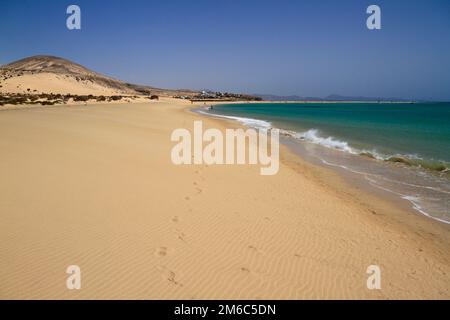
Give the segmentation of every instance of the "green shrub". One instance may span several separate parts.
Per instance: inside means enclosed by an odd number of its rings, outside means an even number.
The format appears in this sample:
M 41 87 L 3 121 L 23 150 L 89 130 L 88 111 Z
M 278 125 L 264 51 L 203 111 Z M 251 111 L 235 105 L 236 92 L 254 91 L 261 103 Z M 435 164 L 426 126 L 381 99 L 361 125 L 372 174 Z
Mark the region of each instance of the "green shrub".
M 53 105 L 56 103 L 53 101 L 43 101 L 42 100 L 41 105 Z
M 89 100 L 89 96 L 74 96 L 74 101 L 80 101 L 85 102 Z

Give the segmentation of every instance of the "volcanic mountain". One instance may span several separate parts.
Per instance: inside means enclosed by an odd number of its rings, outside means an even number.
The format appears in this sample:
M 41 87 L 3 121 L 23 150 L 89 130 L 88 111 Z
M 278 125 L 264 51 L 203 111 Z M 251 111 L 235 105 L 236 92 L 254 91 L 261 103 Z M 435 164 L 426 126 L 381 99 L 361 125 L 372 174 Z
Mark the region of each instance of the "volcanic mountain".
M 168 90 L 132 84 L 127 83 L 101 74 L 88 69 L 76 63 L 59 57 L 51 56 L 39 55 L 30 57 L 8 64 L 0 66 L 0 93 L 35 93 L 89 95 L 114 95 L 118 94 L 127 95 L 147 95 L 152 94 L 163 95 L 194 95 L 198 92 L 187 90 Z

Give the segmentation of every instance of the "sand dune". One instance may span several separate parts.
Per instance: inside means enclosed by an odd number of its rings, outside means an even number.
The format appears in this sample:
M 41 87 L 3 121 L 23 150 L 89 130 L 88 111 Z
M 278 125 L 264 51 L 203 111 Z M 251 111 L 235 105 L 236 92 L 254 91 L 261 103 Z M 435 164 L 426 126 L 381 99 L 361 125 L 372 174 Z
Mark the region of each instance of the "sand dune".
M 31 93 L 36 92 L 40 93 L 73 94 L 136 94 L 137 92 L 121 81 L 99 74 L 71 61 L 62 58 L 50 56 L 33 56 L 2 66 L 0 69 L 1 92 L 14 93 Z
M 2 92 L 15 93 L 49 93 L 60 94 L 87 95 L 114 95 L 123 93 L 122 91 L 104 86 L 94 82 L 83 80 L 78 81 L 74 78 L 68 76 L 49 73 L 41 73 L 37 74 L 26 74 L 21 76 L 17 76 L 2 82 Z
M 163 89 L 142 85 L 131 84 L 93 71 L 69 60 L 53 56 L 40 55 L 30 57 L 1 66 L 0 67 L 0 93 L 27 93 L 31 94 L 42 93 L 86 95 L 114 95 L 118 94 L 131 95 L 147 95 L 154 94 L 164 96 L 184 95 L 189 96 L 197 94 L 197 91 L 185 90 L 175 90 Z
M 123 299 L 255 299 L 354 298 L 382 299 L 401 298 L 449 298 L 450 264 L 448 227 L 401 209 L 352 189 L 332 173 L 305 163 L 283 148 L 279 175 L 262 177 L 257 166 L 174 166 L 170 160 L 170 132 L 179 127 L 191 128 L 199 116 L 189 112 L 186 105 L 169 100 L 145 104 L 41 108 L 0 112 L 0 298 Z M 82 289 L 77 291 L 66 290 L 66 267 L 73 264 L 80 265 L 82 273 Z M 378 264 L 382 270 L 382 290 L 368 290 L 366 269 L 369 264 Z M 223 128 L 235 124 L 204 118 L 205 127 Z

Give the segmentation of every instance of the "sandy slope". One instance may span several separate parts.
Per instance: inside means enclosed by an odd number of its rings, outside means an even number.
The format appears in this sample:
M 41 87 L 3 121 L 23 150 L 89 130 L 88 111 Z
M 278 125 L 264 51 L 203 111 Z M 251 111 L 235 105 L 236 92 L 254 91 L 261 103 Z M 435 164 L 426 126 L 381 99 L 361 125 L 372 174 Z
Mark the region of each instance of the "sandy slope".
M 380 200 L 351 189 L 331 173 L 304 163 L 285 150 L 279 174 L 275 176 L 259 176 L 259 167 L 241 166 L 175 166 L 170 162 L 171 131 L 180 127 L 192 128 L 193 121 L 200 117 L 187 111 L 186 106 L 168 100 L 144 104 L 39 108 L 0 112 L 0 298 L 132 298 L 155 299 L 174 298 L 199 299 L 222 298 L 231 299 L 277 298 L 450 298 L 450 279 L 449 228 L 426 218 L 400 210 Z M 376 263 L 382 268 L 382 291 L 369 291 L 366 287 L 366 267 Z M 77 291 L 66 290 L 66 266 L 78 264 L 82 271 L 82 289 Z M 203 118 L 206 127 L 223 127 L 229 123 Z
M 141 85 L 131 84 L 102 74 L 89 69 L 72 61 L 59 57 L 44 55 L 38 55 L 29 57 L 4 65 L 0 66 L 0 94 L 5 93 L 45 93 L 83 95 L 114 95 L 118 94 L 131 95 L 156 95 L 169 97 L 178 95 L 187 96 L 194 96 L 200 92 L 189 90 L 164 89 Z
M 123 93 L 118 90 L 106 87 L 90 81 L 77 81 L 75 78 L 63 75 L 50 73 L 39 73 L 37 74 L 26 74 L 8 79 L 1 82 L 2 88 L 0 88 L 0 92 L 9 93 L 43 93 L 66 94 L 70 93 L 74 95 L 113 95 Z M 26 90 L 30 88 L 30 92 Z

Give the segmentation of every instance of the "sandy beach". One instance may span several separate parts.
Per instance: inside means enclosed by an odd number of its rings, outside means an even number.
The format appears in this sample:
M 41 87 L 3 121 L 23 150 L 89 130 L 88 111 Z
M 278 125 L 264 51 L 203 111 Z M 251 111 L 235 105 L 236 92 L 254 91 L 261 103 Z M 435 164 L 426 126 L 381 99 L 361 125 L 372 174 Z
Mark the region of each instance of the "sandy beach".
M 217 166 L 195 165 L 175 166 L 169 157 L 174 143 L 170 141 L 171 132 L 178 128 L 192 129 L 194 120 L 203 120 L 204 127 L 223 129 L 238 126 L 233 122 L 203 117 L 190 111 L 191 104 L 180 100 L 163 98 L 159 101 L 143 103 L 43 107 L 0 111 L 0 299 L 420 299 L 450 299 L 450 227 L 395 205 L 388 201 L 354 188 L 333 172 L 306 162 L 282 146 L 279 173 L 273 176 L 260 176 L 258 166 L 245 165 Z M 66 268 L 70 265 L 81 266 L 82 290 L 68 290 Z M 382 290 L 369 290 L 366 285 L 368 265 L 380 265 Z

